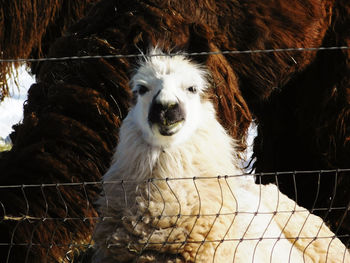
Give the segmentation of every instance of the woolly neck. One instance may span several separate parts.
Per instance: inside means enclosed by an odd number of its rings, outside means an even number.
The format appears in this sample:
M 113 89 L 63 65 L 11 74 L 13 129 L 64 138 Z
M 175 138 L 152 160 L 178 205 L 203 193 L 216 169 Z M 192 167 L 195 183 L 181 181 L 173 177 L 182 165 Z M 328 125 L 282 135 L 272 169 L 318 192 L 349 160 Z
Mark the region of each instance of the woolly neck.
M 201 121 L 196 131 L 185 141 L 179 144 L 167 147 L 152 146 L 144 140 L 141 129 L 137 126 L 133 120 L 133 113 L 131 110 L 125 119 L 120 129 L 120 141 L 113 159 L 111 167 L 104 177 L 104 181 L 115 180 L 124 180 L 141 181 L 153 178 L 179 178 L 238 174 L 242 172 L 238 167 L 238 161 L 234 159 L 234 142 L 215 118 L 215 112 L 212 105 L 209 101 L 203 101 L 203 115 L 205 119 Z

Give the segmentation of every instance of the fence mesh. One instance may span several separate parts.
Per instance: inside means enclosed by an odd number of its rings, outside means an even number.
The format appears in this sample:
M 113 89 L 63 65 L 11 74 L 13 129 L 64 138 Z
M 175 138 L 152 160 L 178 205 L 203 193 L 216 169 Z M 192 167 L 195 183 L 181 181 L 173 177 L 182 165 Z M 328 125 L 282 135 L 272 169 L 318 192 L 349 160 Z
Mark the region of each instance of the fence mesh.
M 256 241 L 253 251 L 257 250 L 259 243 L 270 239 L 277 244 L 280 240 L 287 239 L 294 245 L 299 239 L 308 240 L 309 245 L 317 239 L 328 240 L 329 248 L 336 236 L 348 247 L 350 246 L 350 229 L 344 228 L 344 224 L 349 219 L 350 201 L 338 199 L 338 186 L 341 177 L 350 176 L 350 169 L 340 169 L 336 170 L 327 170 L 268 173 L 262 173 L 251 175 L 223 175 L 207 178 L 180 178 L 150 179 L 144 182 L 124 181 L 38 184 L 0 185 L 1 194 L 9 193 L 16 198 L 10 202 L 0 201 L 0 232 L 9 234 L 0 238 L 0 254 L 5 257 L 1 262 L 11 262 L 18 249 L 27 251 L 23 262 L 31 262 L 30 257 L 40 250 L 44 262 L 55 258 L 55 249 L 64 250 L 65 257 L 59 260 L 63 262 L 90 262 L 94 247 L 91 231 L 96 224 L 120 219 L 120 214 L 111 212 L 97 214 L 94 203 L 96 196 L 92 194 L 98 189 L 104 194 L 107 208 L 110 201 L 104 187 L 109 184 L 118 195 L 123 197 L 122 209 L 130 208 L 137 216 L 123 217 L 123 220 L 130 221 L 134 230 L 148 222 L 152 222 L 153 227 L 144 240 L 130 239 L 128 244 L 117 243 L 113 241 L 106 243 L 106 250 L 133 245 L 138 252 L 136 258 L 143 260 L 142 256 L 156 249 L 158 254 L 152 256 L 160 261 L 162 257 L 174 261 L 183 259 L 175 253 L 164 256 L 161 252 L 170 248 L 179 252 L 188 244 L 195 244 L 195 258 L 205 244 L 214 244 L 214 255 L 222 244 L 233 244 Z M 303 207 L 294 206 L 291 210 L 281 210 L 277 202 L 274 210 L 260 210 L 264 197 L 260 194 L 253 210 L 239 210 L 241 200 L 231 187 L 234 178 L 243 177 L 254 177 L 259 186 L 264 187 L 260 183 L 268 181 L 282 188 L 289 188 L 288 196 Z M 287 217 L 285 227 L 295 214 L 309 212 L 320 216 L 324 223 L 330 226 L 333 232 L 331 235 L 320 235 L 321 225 L 315 235 L 305 235 L 303 228 L 307 226 L 309 215 L 305 215 L 305 220 L 296 234 L 286 237 L 265 235 L 274 217 L 283 214 Z M 262 50 L 245 50 L 241 51 L 231 50 L 216 52 L 181 53 L 188 56 L 227 54 L 246 54 L 301 51 L 306 52 L 341 50 L 349 50 L 350 46 L 340 47 L 296 48 Z M 226 232 L 217 239 L 210 237 L 210 232 L 223 217 L 230 218 L 229 228 L 240 215 L 250 215 L 250 219 L 245 224 L 239 236 L 228 236 Z M 152 189 L 157 195 L 160 207 L 155 214 L 145 214 L 151 202 L 151 196 L 142 197 L 146 201 L 146 208 L 136 211 L 131 208 L 137 208 L 137 191 L 132 195 L 127 191 L 135 185 L 145 189 Z M 33 59 L 0 59 L 0 63 L 54 61 L 105 58 L 127 58 L 145 56 L 144 54 L 117 54 L 104 56 L 80 56 Z M 181 185 L 187 185 L 193 189 L 197 211 L 187 214 L 184 206 L 186 197 L 181 195 Z M 254 220 L 265 215 L 270 215 L 270 219 L 261 235 L 255 236 L 247 235 Z M 207 212 L 202 209 L 208 201 L 201 187 L 208 184 L 214 185 L 217 201 Z M 206 234 L 201 239 L 189 238 L 199 223 L 201 218 L 210 218 Z M 176 240 L 172 237 L 177 233 L 178 226 L 185 220 L 190 220 L 191 226 L 183 239 Z M 164 239 L 155 242 L 153 238 L 165 218 L 168 218 L 167 235 Z M 84 226 L 89 232 L 88 238 L 81 238 L 78 243 L 74 238 L 74 228 Z M 171 201 L 175 206 L 177 213 L 169 213 L 168 200 L 163 191 L 170 193 Z M 68 232 L 72 232 L 72 239 L 62 240 L 58 229 L 64 229 Z M 77 201 L 82 209 L 76 211 L 71 203 L 73 191 L 77 196 Z M 304 177 L 313 178 L 309 191 L 305 192 Z M 281 178 L 288 178 L 289 185 L 280 185 Z M 272 193 L 279 200 L 279 192 Z M 344 250 L 344 263 L 346 250 Z
M 61 262 L 89 262 L 90 256 L 87 251 L 93 251 L 94 245 L 91 238 L 81 243 L 76 243 L 72 240 L 57 242 L 60 238 L 56 236 L 55 229 L 50 233 L 49 243 L 40 243 L 40 235 L 38 231 L 42 226 L 53 225 L 60 226 L 67 225 L 67 231 L 75 232 L 72 228 L 76 222 L 93 225 L 98 222 L 109 222 L 121 217 L 118 213 L 104 211 L 101 215 L 87 216 L 87 211 L 94 210 L 94 200 L 89 194 L 92 188 L 100 188 L 105 198 L 106 206 L 114 201 L 109 199 L 110 195 L 104 190 L 107 184 L 109 189 L 114 189 L 113 195 L 121 196 L 123 200 L 122 209 L 128 209 L 137 216 L 124 217 L 123 220 L 130 220 L 131 224 L 135 229 L 147 222 L 152 222 L 153 227 L 147 238 L 142 241 L 130 238 L 130 244 L 145 254 L 149 247 L 162 252 L 171 246 L 173 252 L 174 247 L 179 251 L 187 244 L 196 244 L 197 252 L 208 243 L 213 243 L 217 249 L 222 243 L 240 243 L 254 240 L 258 243 L 266 239 L 272 239 L 276 242 L 282 239 L 289 239 L 292 243 L 299 239 L 309 240 L 310 244 L 317 239 L 328 239 L 330 245 L 337 235 L 348 248 L 350 243 L 350 234 L 341 230 L 350 208 L 349 200 L 341 204 L 335 202 L 337 195 L 337 183 L 340 176 L 350 176 L 350 170 L 339 170 L 266 173 L 233 176 L 229 175 L 211 177 L 150 179 L 144 182 L 124 181 L 67 183 L 0 186 L 0 191 L 16 192 L 17 199 L 11 204 L 0 203 L 1 211 L 0 225 L 7 227 L 10 232 L 10 242 L 0 242 L 1 251 L 7 250 L 7 259 L 3 262 L 10 262 L 11 255 L 19 247 L 26 249 L 29 254 L 36 249 L 44 250 L 48 259 L 52 256 L 50 250 L 57 247 L 66 251 L 66 256 Z M 296 200 L 303 200 L 304 195 L 308 195 L 308 199 L 311 204 L 308 208 L 313 213 L 319 215 L 327 225 L 331 217 L 336 218 L 337 224 L 333 229 L 334 235 L 319 235 L 320 230 L 316 231 L 317 235 L 309 236 L 302 231 L 310 216 L 305 216 L 305 221 L 297 235 L 287 236 L 270 236 L 264 232 L 259 236 L 246 235 L 250 226 L 256 218 L 262 215 L 271 215 L 271 222 L 275 216 L 283 214 L 290 218 L 297 213 L 305 213 L 309 210 L 296 205 L 290 210 L 283 210 L 277 201 L 275 209 L 267 210 L 262 209 L 262 203 L 267 196 L 259 194 L 257 203 L 252 210 L 241 208 L 239 203 L 243 200 L 236 195 L 233 185 L 235 179 L 244 176 L 249 181 L 253 176 L 259 184 L 264 177 L 274 177 L 274 182 L 278 187 L 281 177 L 288 177 L 294 182 L 290 187 L 294 191 L 292 198 Z M 229 236 L 225 233 L 218 239 L 209 238 L 210 230 L 220 218 L 229 217 L 231 223 L 237 218 L 243 214 L 250 215 L 251 222 L 245 222 L 240 236 Z M 137 209 L 137 192 L 131 195 L 127 192 L 132 184 L 139 189 L 153 189 L 153 194 L 159 197 L 144 196 L 143 200 L 148 200 L 148 204 L 141 210 L 145 214 L 132 210 Z M 79 191 L 84 214 L 78 214 L 73 210 L 66 195 L 74 188 Z M 311 176 L 317 178 L 314 183 L 315 189 L 311 191 L 314 197 L 310 202 L 310 193 L 300 192 L 298 183 L 301 177 Z M 188 201 L 196 203 L 196 212 L 188 213 L 186 209 L 186 196 L 181 196 L 181 185 L 192 187 L 195 199 Z M 197 226 L 201 218 L 209 218 L 208 233 L 201 239 L 189 238 L 191 233 Z M 329 184 L 329 176 L 334 181 L 334 185 L 330 186 L 333 190 L 331 195 L 327 196 L 328 206 L 320 206 L 322 194 L 321 189 L 324 180 Z M 175 229 L 185 221 L 191 221 L 192 229 L 181 239 L 172 238 L 177 234 Z M 156 235 L 157 230 L 167 217 L 167 238 L 155 242 L 151 235 Z M 216 201 L 206 199 L 203 185 L 214 185 Z M 151 214 L 147 212 L 152 202 L 152 198 L 156 200 L 162 200 L 156 213 Z M 27 239 L 18 236 L 18 229 L 24 225 L 32 231 L 26 235 Z M 111 241 L 106 245 L 106 249 L 121 248 L 121 243 Z M 268 193 L 280 199 L 282 194 L 275 191 Z M 211 207 L 204 209 L 208 202 L 212 202 Z M 170 209 L 167 205 L 168 201 L 174 205 Z M 12 214 L 11 211 L 22 211 L 18 214 Z M 53 213 L 58 207 L 59 213 Z M 28 262 L 29 255 L 24 262 Z M 264 186 L 257 184 L 259 188 Z M 173 215 L 170 211 L 176 211 Z M 272 223 L 268 222 L 267 227 Z M 17 206 L 22 203 L 22 207 Z

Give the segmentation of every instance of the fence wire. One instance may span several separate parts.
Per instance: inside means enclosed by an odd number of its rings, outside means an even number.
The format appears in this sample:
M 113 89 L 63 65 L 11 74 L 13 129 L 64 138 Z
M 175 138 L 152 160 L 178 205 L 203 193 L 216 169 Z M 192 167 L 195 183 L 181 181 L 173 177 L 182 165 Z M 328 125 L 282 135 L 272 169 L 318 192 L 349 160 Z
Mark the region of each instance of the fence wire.
M 278 186 L 281 177 L 290 177 L 295 184 L 290 186 L 294 191 L 294 200 L 302 199 L 303 195 L 311 193 L 300 192 L 298 182 L 299 177 L 316 176 L 313 203 L 310 211 L 320 216 L 325 225 L 331 213 L 337 213 L 339 217 L 339 228 L 350 209 L 350 202 L 341 206 L 335 205 L 337 183 L 330 187 L 334 187 L 328 206 L 319 206 L 320 187 L 325 179 L 329 183 L 329 176 L 336 182 L 340 172 L 344 176 L 350 176 L 350 169 L 283 172 L 273 173 L 259 173 L 252 175 L 225 175 L 213 177 L 175 178 L 152 178 L 145 181 L 132 181 L 128 180 L 93 182 L 45 184 L 1 185 L 0 191 L 16 192 L 19 202 L 24 207 L 19 207 L 15 202 L 11 205 L 16 207 L 16 211 L 22 211 L 22 214 L 13 214 L 7 211 L 13 210 L 6 204 L 0 201 L 0 224 L 13 225 L 10 242 L 0 242 L 0 248 L 8 250 L 8 258 L 4 262 L 8 262 L 16 247 L 23 247 L 28 250 L 45 249 L 48 259 L 51 251 L 55 246 L 66 250 L 66 256 L 61 262 L 73 262 L 75 250 L 85 251 L 94 249 L 94 244 L 91 239 L 83 243 L 76 243 L 70 240 L 60 243 L 56 241 L 55 230 L 52 234 L 51 242 L 41 243 L 35 238 L 38 225 L 50 223 L 60 225 L 89 222 L 99 223 L 117 222 L 123 217 L 123 222 L 130 222 L 134 231 L 146 224 L 152 224 L 151 231 L 147 232 L 147 238 L 139 240 L 130 235 L 129 244 L 122 244 L 118 241 L 109 240 L 106 244 L 106 249 L 120 249 L 121 245 L 137 247 L 140 257 L 149 250 L 162 251 L 171 248 L 180 252 L 184 247 L 193 245 L 199 254 L 201 247 L 214 246 L 216 252 L 222 244 L 232 244 L 232 248 L 237 247 L 245 242 L 256 241 L 256 245 L 250 249 L 256 250 L 259 244 L 268 240 L 273 241 L 276 245 L 283 240 L 288 240 L 293 244 L 299 240 L 303 240 L 311 244 L 319 239 L 329 240 L 329 247 L 336 237 L 341 238 L 345 246 L 349 247 L 350 241 L 350 233 L 335 232 L 328 235 L 320 234 L 322 225 L 318 225 L 314 235 L 308 235 L 303 229 L 310 226 L 310 214 L 308 210 L 295 204 L 292 208 L 287 210 L 281 206 L 283 195 L 278 191 L 273 191 L 268 194 L 274 196 L 277 202 L 273 202 L 274 209 L 264 209 L 263 205 L 267 196 L 263 191 L 265 186 L 254 183 L 252 179 L 259 183 L 263 177 L 269 176 L 275 178 L 274 184 Z M 97 216 L 86 217 L 86 214 L 76 214 L 64 193 L 69 193 L 72 188 L 79 189 L 80 203 L 85 208 L 80 211 L 94 210 L 94 199 L 89 195 L 91 188 L 100 188 L 107 208 L 115 201 L 111 198 L 116 195 L 121 197 L 120 211 L 127 210 L 132 214 L 116 213 L 114 208 L 109 211 L 104 210 Z M 296 232 L 288 236 L 282 234 L 275 236 L 268 233 L 268 229 L 276 217 L 285 217 L 283 229 L 294 220 L 291 218 L 297 214 L 303 214 L 305 219 Z M 255 204 L 251 204 L 252 209 L 247 209 L 240 203 L 245 200 L 238 196 L 235 185 L 237 178 L 249 181 L 260 189 Z M 266 229 L 257 236 L 251 235 L 249 231 L 255 221 L 264 216 L 270 216 L 270 220 L 266 224 Z M 29 239 L 17 243 L 16 230 L 22 224 L 31 225 L 32 232 Z M 191 237 L 192 232 L 197 231 L 198 225 L 205 217 L 209 224 L 206 234 L 198 239 Z M 225 218 L 229 219 L 229 223 L 225 231 L 216 238 L 209 233 Z M 189 201 L 195 204 L 196 210 L 188 210 L 188 197 L 181 194 L 183 187 L 192 188 L 194 199 Z M 229 234 L 230 228 L 240 220 L 239 218 L 250 218 L 250 221 L 242 222 L 242 228 L 237 236 Z M 216 200 L 208 200 L 204 188 L 211 184 L 215 191 Z M 167 236 L 160 240 L 153 237 L 163 225 L 166 221 Z M 191 226 L 181 238 L 173 238 L 179 236 L 178 229 L 184 222 L 191 222 Z M 52 207 L 53 203 L 65 211 L 60 214 L 52 215 Z M 84 257 L 74 262 L 91 262 Z M 142 189 L 146 189 L 147 196 L 138 194 Z M 57 198 L 53 201 L 50 195 L 55 191 Z M 160 208 L 154 212 L 148 212 L 156 205 Z M 145 205 L 140 208 L 139 204 L 140 200 L 145 201 Z M 109 193 L 107 189 L 113 189 L 113 194 Z M 127 193 L 131 189 L 137 189 L 132 193 Z M 154 204 L 156 199 L 160 203 Z M 163 255 L 159 252 L 158 258 Z M 33 210 L 32 205 L 37 206 Z
M 57 57 L 35 58 L 0 58 L 0 63 L 10 63 L 33 62 L 56 61 L 77 60 L 99 59 L 128 58 L 146 57 L 159 56 L 179 56 L 177 55 L 189 56 L 217 55 L 221 54 L 224 55 L 252 54 L 267 53 L 295 52 L 333 51 L 338 50 L 350 50 L 350 46 L 333 46 L 331 47 L 311 47 L 307 48 L 303 47 L 297 48 L 287 48 L 267 49 L 245 50 L 229 50 L 206 52 L 183 52 L 179 53 L 157 54 L 122 54 L 100 55 L 72 56 Z
M 106 186 L 112 187 L 117 195 L 123 197 L 122 209 L 128 209 L 138 215 L 123 216 L 123 220 L 130 221 L 134 230 L 148 222 L 152 222 L 152 228 L 145 239 L 141 240 L 130 238 L 130 243 L 124 245 L 137 247 L 139 258 L 156 248 L 160 251 L 154 257 L 158 259 L 164 256 L 161 252 L 169 248 L 175 248 L 179 252 L 187 245 L 195 244 L 196 251 L 195 260 L 200 250 L 208 244 L 215 246 L 213 258 L 207 261 L 214 260 L 215 254 L 222 244 L 231 244 L 236 250 L 239 245 L 245 242 L 256 241 L 256 245 L 252 248 L 254 256 L 260 243 L 269 240 L 273 241 L 277 249 L 278 242 L 282 240 L 288 240 L 292 243 L 293 247 L 298 240 L 307 240 L 309 245 L 320 239 L 328 240 L 329 248 L 336 237 L 340 238 L 346 247 L 350 247 L 350 234 L 339 231 L 350 210 L 350 203 L 347 199 L 343 205 L 336 204 L 338 175 L 350 176 L 350 169 L 339 169 L 335 170 L 325 170 L 261 173 L 250 175 L 222 175 L 213 177 L 177 178 L 151 178 L 144 182 L 123 180 L 119 181 L 89 182 L 41 184 L 0 185 L 0 191 L 15 193 L 16 199 L 11 204 L 0 201 L 0 225 L 8 227 L 9 235 L 9 241 L 0 238 L 0 249 L 7 252 L 7 256 L 4 262 L 10 262 L 12 254 L 16 252 L 17 247 L 25 248 L 28 254 L 37 249 L 45 251 L 46 257 L 43 261 L 48 260 L 52 257 L 51 252 L 56 246 L 66 251 L 62 262 L 91 262 L 90 251 L 94 251 L 95 246 L 92 237 L 79 243 L 72 240 L 62 240 L 65 242 L 56 242 L 61 239 L 56 232 L 59 226 L 67 225 L 67 228 L 79 224 L 98 224 L 105 222 L 119 220 L 121 215 L 106 211 L 98 215 L 95 212 L 94 197 L 89 194 L 98 188 L 105 197 L 106 207 L 113 202 L 106 191 Z M 258 183 L 265 177 L 273 178 L 274 184 L 279 186 L 280 177 L 289 177 L 293 183 L 290 187 L 294 192 L 291 198 L 298 201 L 303 199 L 303 195 L 311 194 L 299 191 L 301 187 L 298 178 L 313 175 L 314 181 L 313 197 L 310 201 L 309 210 L 295 205 L 292 209 L 284 210 L 279 207 L 281 196 L 280 192 L 271 193 L 277 195 L 277 201 L 274 209 L 267 210 L 261 209 L 264 200 L 262 184 L 256 184 L 261 188 L 253 210 L 239 209 L 241 200 L 231 187 L 234 180 L 243 177 L 254 177 Z M 175 53 L 167 54 L 124 54 L 37 58 L 0 59 L 0 63 L 78 60 L 124 58 L 131 58 L 149 56 L 173 56 L 180 55 L 193 56 L 226 54 L 251 54 L 285 52 L 310 52 L 342 50 L 350 50 L 348 46 L 338 47 L 296 48 L 265 49 L 261 50 L 230 50 L 214 52 Z M 295 214 L 307 214 L 297 233 L 287 236 L 282 234 L 275 236 L 268 235 L 268 229 L 278 215 L 283 215 L 287 218 L 281 230 L 284 230 Z M 331 235 L 320 235 L 322 225 L 318 226 L 316 234 L 309 236 L 302 230 L 307 226 L 310 216 L 309 211 L 320 216 L 325 224 L 329 224 L 329 218 L 335 213 L 339 219 L 337 229 Z M 155 192 L 160 208 L 157 213 L 148 213 L 152 196 L 142 196 L 142 200 L 148 201 L 143 209 L 137 211 L 137 192 L 129 193 L 129 189 L 148 189 L 145 193 Z M 193 189 L 197 211 L 188 213 L 185 208 L 185 196 L 181 196 L 180 185 L 187 185 Z M 216 190 L 217 202 L 208 210 L 203 209 L 208 201 L 201 190 L 203 185 L 213 184 Z M 266 229 L 256 236 L 249 235 L 249 230 L 256 218 L 267 215 L 271 216 L 266 225 Z M 235 221 L 243 215 L 250 216 L 239 236 L 229 236 L 230 229 Z M 78 190 L 80 204 L 86 213 L 78 214 L 69 202 L 70 198 L 65 195 L 73 189 Z M 205 235 L 198 239 L 190 237 L 202 218 L 209 218 L 210 224 Z M 48 242 L 41 242 L 37 232 L 41 223 L 55 225 Z M 227 229 L 217 238 L 210 237 L 210 233 L 220 220 L 226 217 L 231 219 Z M 321 200 L 321 186 L 330 181 L 329 177 L 333 178 L 334 183 L 331 195 L 327 196 L 328 202 Z M 173 238 L 179 226 L 185 220 L 190 220 L 191 226 L 181 240 Z M 168 219 L 171 224 L 167 226 L 167 235 L 163 240 L 153 240 L 164 219 Z M 18 238 L 18 231 L 24 223 L 33 231 L 25 238 Z M 167 192 L 176 208 L 176 213 L 169 213 L 168 198 L 163 191 Z M 120 248 L 121 244 L 112 240 L 106 244 L 106 249 Z M 176 252 L 166 258 L 177 258 Z M 61 213 L 52 213 L 59 206 Z M 343 262 L 347 262 L 345 258 L 346 251 L 344 250 Z M 23 262 L 29 262 L 28 255 Z M 76 251 L 81 252 L 77 259 Z M 230 203 L 224 198 L 229 196 Z M 15 214 L 11 211 L 22 211 Z

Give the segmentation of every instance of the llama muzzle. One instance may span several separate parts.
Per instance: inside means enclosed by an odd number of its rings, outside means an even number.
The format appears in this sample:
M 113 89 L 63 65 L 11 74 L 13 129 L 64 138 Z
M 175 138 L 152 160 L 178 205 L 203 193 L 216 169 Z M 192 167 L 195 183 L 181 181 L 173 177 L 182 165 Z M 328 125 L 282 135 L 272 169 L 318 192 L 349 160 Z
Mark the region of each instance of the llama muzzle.
M 151 106 L 149 112 L 148 119 L 150 126 L 158 125 L 160 134 L 166 136 L 170 136 L 177 132 L 181 128 L 181 124 L 185 121 L 185 113 L 183 108 L 180 103 L 162 103 L 154 101 Z

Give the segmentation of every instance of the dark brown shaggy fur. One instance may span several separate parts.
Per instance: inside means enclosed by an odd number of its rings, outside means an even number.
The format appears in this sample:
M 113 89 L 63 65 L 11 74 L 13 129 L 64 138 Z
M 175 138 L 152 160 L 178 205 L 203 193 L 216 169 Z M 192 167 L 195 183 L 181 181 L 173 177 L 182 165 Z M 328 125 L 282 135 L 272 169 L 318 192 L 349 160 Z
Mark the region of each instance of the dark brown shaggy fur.
M 257 119 L 258 125 L 258 136 L 254 143 L 254 154 L 257 160 L 255 164 L 257 172 L 334 169 L 339 168 L 350 168 L 350 50 L 337 50 L 335 51 L 320 51 L 316 53 L 316 58 L 310 62 L 307 68 L 300 72 L 296 72 L 293 78 L 265 101 L 250 106 Z M 293 176 L 279 176 L 279 185 L 281 190 L 293 198 L 298 198 L 298 203 L 306 207 L 310 208 L 314 205 L 319 208 L 339 207 L 343 209 L 318 212 L 331 226 L 339 235 L 346 235 L 343 239 L 345 243 L 350 243 L 350 213 L 343 207 L 350 207 L 350 173 L 346 172 L 321 174 L 320 181 L 318 173 L 310 174 L 299 174 L 296 178 L 297 194 L 293 186 L 294 182 Z M 333 8 L 325 9 L 330 13 L 329 25 L 320 45 L 327 47 L 334 46 L 350 46 L 350 2 L 345 0 L 335 1 Z M 274 182 L 275 178 L 263 177 L 263 183 Z M 317 197 L 317 203 L 313 203 Z
M 46 56 L 48 52 L 48 48 L 56 38 L 60 37 L 69 27 L 86 13 L 97 0 L 82 0 L 78 1 L 62 0 L 23 0 L 19 1 L 1 1 L 0 4 L 0 58 L 5 59 L 28 58 L 36 58 Z M 13 74 L 13 63 L 0 63 L 0 102 L 8 94 L 9 90 L 7 84 L 7 74 Z
M 287 52 L 232 55 L 217 55 L 192 58 L 206 63 L 213 76 L 212 94 L 221 122 L 239 142 L 242 150 L 245 148 L 245 136 L 253 113 L 259 125 L 259 133 L 254 150 L 257 160 L 256 167 L 258 171 L 288 170 L 336 167 L 345 167 L 349 159 L 349 122 L 348 117 L 349 51 L 319 52 Z M 88 16 L 72 27 L 69 34 L 55 43 L 49 56 L 132 54 L 147 50 L 150 44 L 160 43 L 163 47 L 197 52 L 206 51 L 261 49 L 350 44 L 348 32 L 350 5 L 346 0 L 334 1 L 307 0 L 243 1 L 238 0 L 226 1 L 203 0 L 197 1 L 130 0 L 126 1 L 103 0 L 93 8 Z M 110 157 L 117 142 L 117 134 L 120 121 L 126 114 L 130 96 L 128 82 L 131 70 L 135 64 L 135 59 L 91 59 L 42 63 L 37 83 L 31 87 L 25 110 L 25 119 L 13 135 L 14 149 L 1 157 L 0 171 L 6 171 L 1 177 L 1 184 L 79 182 L 99 180 L 109 164 Z M 59 195 L 56 188 L 47 189 L 46 202 L 41 191 L 24 194 L 21 187 L 17 191 L 1 189 L 0 198 L 4 208 L 4 215 L 20 217 L 24 215 L 42 217 L 43 213 L 63 220 L 3 220 L 1 224 L 0 243 L 29 243 L 31 246 L 2 246 L 1 257 L 8 258 L 10 262 L 22 262 L 27 256 L 30 262 L 53 262 L 64 257 L 70 244 L 78 244 L 86 241 L 90 236 L 96 214 L 92 207 L 87 205 L 85 193 L 78 187 L 60 187 Z M 343 178 L 339 188 L 345 203 L 349 200 L 349 177 Z M 334 231 L 339 220 L 339 214 L 329 219 Z M 98 187 L 89 187 L 89 196 L 92 200 L 98 192 Z M 287 181 L 282 189 L 287 192 L 292 185 Z M 64 220 L 69 217 L 79 217 L 87 220 Z M 326 71 L 329 64 L 335 67 Z

